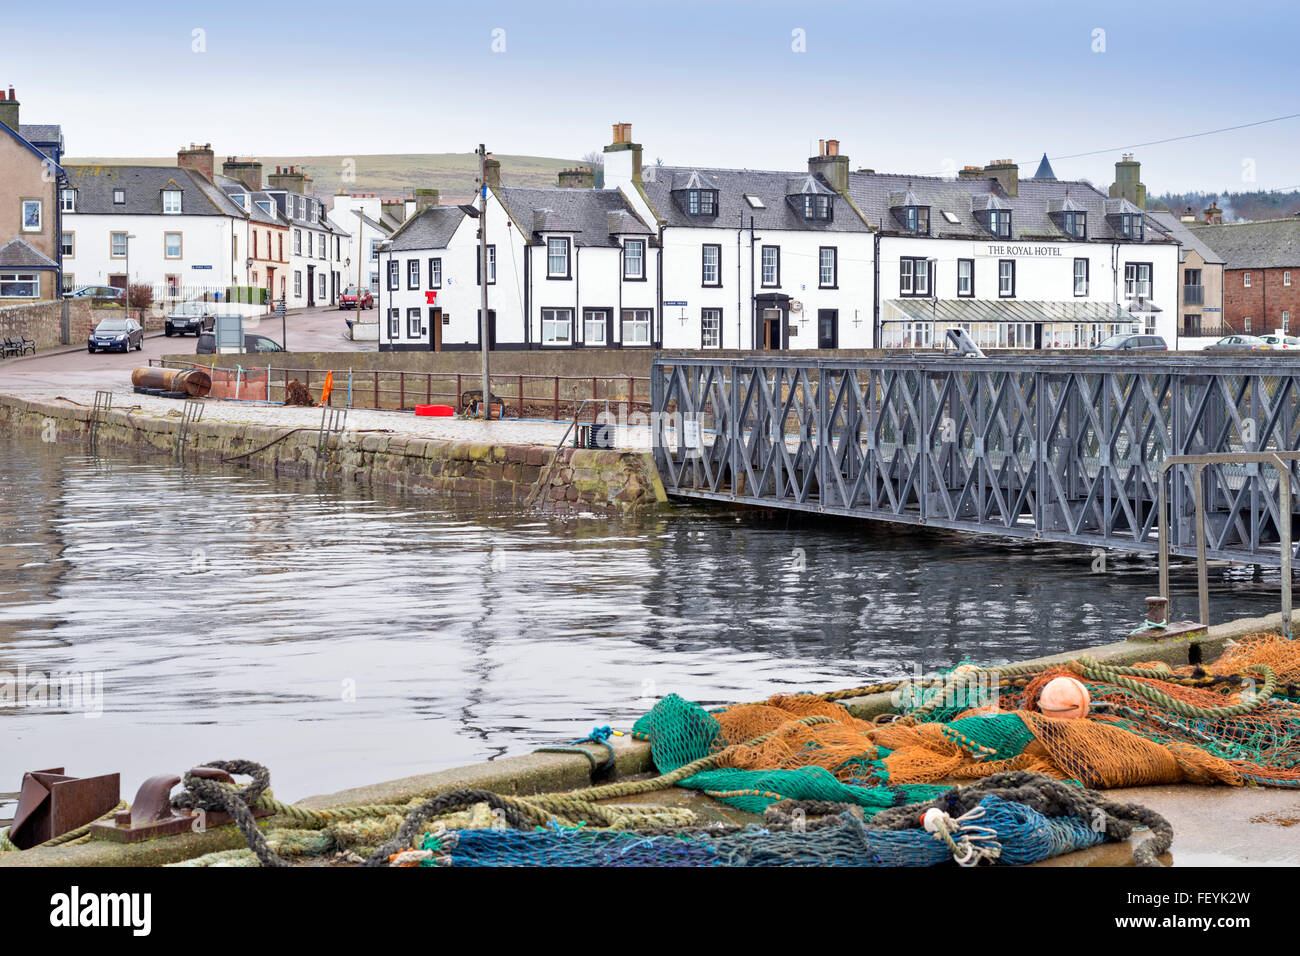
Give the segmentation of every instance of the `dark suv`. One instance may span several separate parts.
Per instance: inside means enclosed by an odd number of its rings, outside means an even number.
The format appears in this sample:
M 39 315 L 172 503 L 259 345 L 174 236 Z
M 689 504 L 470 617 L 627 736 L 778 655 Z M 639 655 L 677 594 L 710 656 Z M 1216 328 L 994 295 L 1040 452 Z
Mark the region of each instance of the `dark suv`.
M 178 334 L 196 334 L 213 329 L 215 313 L 210 305 L 198 300 L 179 303 L 166 315 L 164 333 L 169 337 Z
M 243 352 L 250 353 L 285 352 L 285 350 L 280 344 L 265 336 L 245 332 Z M 204 332 L 199 334 L 196 349 L 196 354 L 215 354 L 215 332 Z

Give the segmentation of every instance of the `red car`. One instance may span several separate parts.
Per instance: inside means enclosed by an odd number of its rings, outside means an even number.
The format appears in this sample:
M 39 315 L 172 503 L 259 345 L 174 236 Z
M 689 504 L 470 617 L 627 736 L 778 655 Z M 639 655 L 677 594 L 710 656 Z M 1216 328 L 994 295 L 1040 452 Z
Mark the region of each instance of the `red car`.
M 358 287 L 349 287 L 339 296 L 339 306 L 340 310 L 350 309 L 355 311 L 358 307 Z M 368 290 L 360 290 L 360 308 L 367 309 L 374 309 L 373 294 Z

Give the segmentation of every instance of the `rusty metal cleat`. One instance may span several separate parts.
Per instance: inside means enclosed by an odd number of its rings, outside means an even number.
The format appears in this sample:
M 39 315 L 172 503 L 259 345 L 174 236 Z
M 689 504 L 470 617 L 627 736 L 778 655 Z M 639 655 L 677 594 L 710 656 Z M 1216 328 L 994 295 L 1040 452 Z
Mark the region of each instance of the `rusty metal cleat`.
M 160 774 L 146 779 L 139 788 L 129 810 L 119 811 L 111 821 L 99 821 L 91 827 L 95 837 L 123 843 L 134 843 L 149 839 L 191 831 L 200 832 L 231 823 L 230 815 L 221 811 L 207 811 L 173 807 L 171 800 L 171 790 L 184 779 L 178 774 Z M 200 766 L 188 771 L 196 777 L 234 784 L 234 780 L 229 773 L 222 769 Z M 252 809 L 253 817 L 272 816 L 272 810 Z
M 120 775 L 115 773 L 80 779 L 65 774 L 63 767 L 53 769 L 29 772 L 23 775 L 18 803 L 9 835 L 10 840 L 21 849 L 29 849 L 93 821 L 112 810 L 119 801 Z

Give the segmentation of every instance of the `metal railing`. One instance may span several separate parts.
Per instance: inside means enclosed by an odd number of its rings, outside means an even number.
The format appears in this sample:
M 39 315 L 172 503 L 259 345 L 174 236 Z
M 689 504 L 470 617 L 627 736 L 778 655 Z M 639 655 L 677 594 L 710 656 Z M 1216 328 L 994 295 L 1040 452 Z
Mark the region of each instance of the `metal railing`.
M 1204 285 L 1185 285 L 1182 286 L 1183 296 L 1183 304 L 1188 305 L 1203 305 L 1204 301 Z

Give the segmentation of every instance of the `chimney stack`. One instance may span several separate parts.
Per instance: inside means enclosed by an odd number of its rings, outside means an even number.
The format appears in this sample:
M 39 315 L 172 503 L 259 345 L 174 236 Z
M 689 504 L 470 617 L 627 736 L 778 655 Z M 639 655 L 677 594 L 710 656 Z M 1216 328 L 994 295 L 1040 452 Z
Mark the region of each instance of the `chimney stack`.
M 271 187 L 297 193 L 306 193 L 309 179 L 301 170 L 294 166 L 283 167 L 277 166 L 276 173 L 268 177 L 268 181 Z
M 983 167 L 976 165 L 965 165 L 958 173 L 958 178 L 964 180 L 981 179 L 985 179 L 986 177 Z
M 850 164 L 849 157 L 839 155 L 839 140 L 819 140 L 818 155 L 808 159 L 808 169 L 809 173 L 822 179 L 830 188 L 844 195 L 848 194 Z
M 642 183 L 642 145 L 632 141 L 631 123 L 615 123 L 613 127 L 613 142 L 604 148 L 604 184 L 606 188 L 620 188 Z
M 500 161 L 496 160 L 491 153 L 488 153 L 485 160 L 484 167 L 484 173 L 486 185 L 494 188 L 500 186 Z
M 1205 224 L 1222 224 L 1222 212 L 1215 201 L 1212 201 L 1209 207 L 1204 210 Z
M 415 210 L 415 214 L 418 215 L 426 209 L 440 205 L 439 196 L 439 190 L 430 188 L 418 188 L 414 190 Z
M 210 143 L 200 146 L 192 143 L 188 149 L 183 148 L 177 151 L 177 164 L 179 168 L 191 169 L 201 174 L 210 182 L 214 182 L 215 165 L 214 154 Z
M 1121 160 L 1115 164 L 1115 181 L 1109 189 L 1109 197 L 1126 199 L 1142 210 L 1146 210 L 1146 186 L 1140 182 L 1140 163 L 1134 159 L 1133 154 L 1122 154 Z
M 250 191 L 259 191 L 263 188 L 262 183 L 262 165 L 259 161 L 252 159 L 241 160 L 231 155 L 223 164 L 223 175 L 238 180 Z
M 13 86 L 9 86 L 7 97 L 0 90 L 0 121 L 17 133 L 19 130 L 19 105 Z
M 394 200 L 381 200 L 381 210 L 391 215 L 393 219 L 400 223 L 405 221 L 406 217 L 406 202 L 402 199 Z
M 595 182 L 594 172 L 590 168 L 584 167 L 578 167 L 571 169 L 563 169 L 558 174 L 558 187 L 563 188 L 594 188 Z
M 1018 167 L 1010 158 L 991 161 L 984 169 L 984 175 L 988 178 L 996 179 L 1008 196 L 1015 198 L 1018 194 Z

